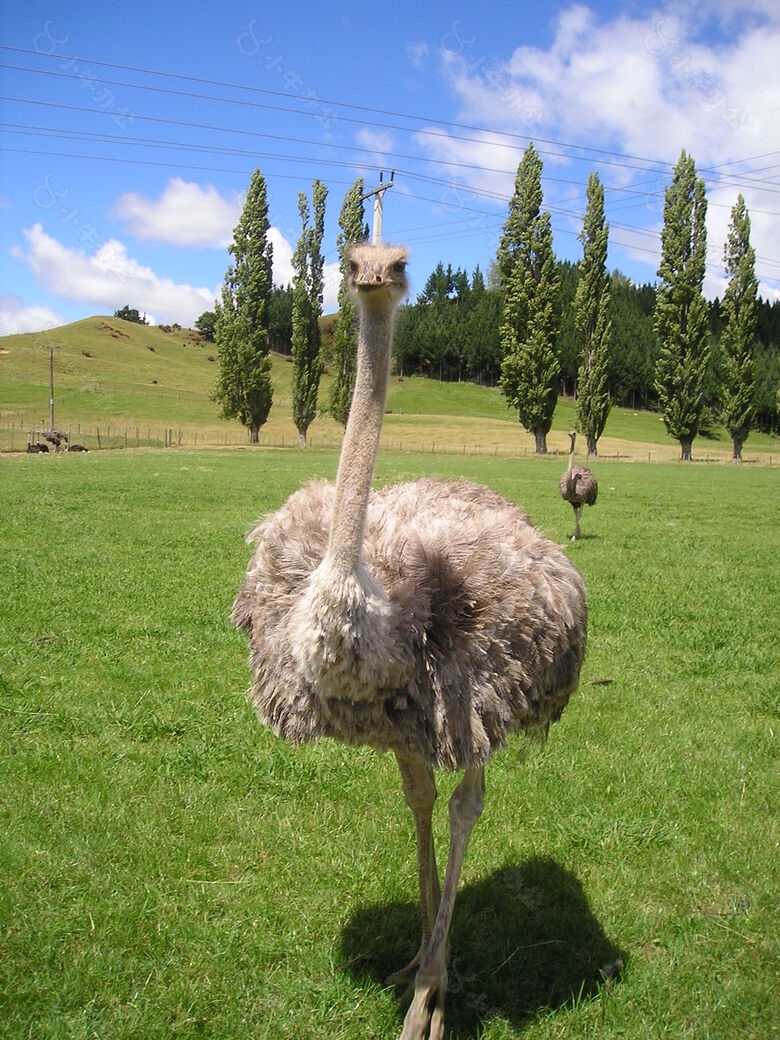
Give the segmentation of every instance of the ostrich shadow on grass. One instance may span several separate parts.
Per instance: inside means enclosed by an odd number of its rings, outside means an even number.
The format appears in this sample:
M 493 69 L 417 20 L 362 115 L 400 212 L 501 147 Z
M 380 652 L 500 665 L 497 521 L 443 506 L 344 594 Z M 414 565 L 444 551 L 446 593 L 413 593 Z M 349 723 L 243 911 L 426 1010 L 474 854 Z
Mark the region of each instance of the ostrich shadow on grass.
M 485 1023 L 494 1018 L 506 1019 L 518 1030 L 542 1010 L 571 1005 L 617 982 L 625 957 L 607 937 L 593 915 L 578 880 L 552 860 L 532 859 L 518 866 L 508 864 L 480 882 L 464 886 L 458 893 L 450 934 L 451 955 L 448 972 L 445 1018 L 451 1040 L 475 1040 Z M 418 948 L 420 923 L 418 904 L 387 903 L 361 907 L 343 927 L 341 947 L 342 966 L 357 979 L 381 980 L 410 960 Z M 405 1012 L 410 994 L 408 986 L 396 987 L 400 1016 Z

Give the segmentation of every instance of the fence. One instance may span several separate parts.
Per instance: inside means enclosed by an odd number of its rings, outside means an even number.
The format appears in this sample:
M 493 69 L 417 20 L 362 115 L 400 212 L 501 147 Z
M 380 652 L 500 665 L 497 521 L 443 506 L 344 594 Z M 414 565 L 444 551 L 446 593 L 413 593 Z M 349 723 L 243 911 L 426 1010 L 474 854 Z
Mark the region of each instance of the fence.
M 99 425 L 75 424 L 67 427 L 68 443 L 81 445 L 89 450 L 202 448 L 245 447 L 249 445 L 248 432 L 234 424 L 223 429 L 175 425 Z M 504 442 L 482 442 L 456 443 L 432 440 L 424 441 L 410 437 L 399 438 L 386 428 L 382 441 L 382 449 L 408 453 L 513 458 L 538 457 L 532 447 Z M 677 459 L 679 450 L 675 444 L 650 448 L 645 444 L 638 443 L 613 451 L 603 448 L 598 455 L 598 461 L 641 462 L 668 462 Z M 0 424 L 0 452 L 25 452 L 29 443 L 45 443 L 38 426 L 15 420 Z M 261 429 L 257 446 L 268 448 L 299 448 L 298 433 L 264 433 Z M 341 444 L 340 432 L 334 430 L 309 435 L 307 445 L 309 449 L 338 451 Z M 694 463 L 721 464 L 731 460 L 730 447 L 716 453 L 706 452 L 703 444 L 701 453 L 694 452 Z M 772 453 L 744 452 L 744 464 L 777 466 L 780 457 Z M 568 449 L 550 449 L 548 457 L 567 458 Z

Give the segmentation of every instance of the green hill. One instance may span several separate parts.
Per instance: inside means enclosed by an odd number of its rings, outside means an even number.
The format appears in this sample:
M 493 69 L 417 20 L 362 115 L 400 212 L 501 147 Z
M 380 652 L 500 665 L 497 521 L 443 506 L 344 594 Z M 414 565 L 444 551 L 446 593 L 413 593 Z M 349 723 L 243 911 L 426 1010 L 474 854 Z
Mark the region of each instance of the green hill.
M 54 345 L 55 424 L 89 446 L 129 446 L 164 443 L 210 445 L 245 444 L 248 436 L 238 422 L 221 420 L 210 395 L 216 380 L 216 348 L 196 332 L 176 326 L 149 326 L 98 315 L 43 333 L 21 334 L 0 338 L 0 451 L 24 450 L 29 434 L 49 424 L 49 345 Z M 442 383 L 420 377 L 392 379 L 383 438 L 399 449 L 519 455 L 532 453 L 532 438 L 523 430 L 498 390 L 467 383 Z M 643 459 L 676 458 L 679 447 L 667 436 L 659 415 L 614 408 L 600 443 L 601 454 Z M 291 369 L 289 359 L 273 356 L 274 403 L 268 421 L 261 431 L 261 443 L 277 445 L 298 443 L 291 415 Z M 561 398 L 548 441 L 551 451 L 565 451 L 574 417 L 574 402 Z M 320 415 L 310 429 L 308 439 L 318 447 L 338 447 L 342 429 L 326 415 Z M 712 439 L 696 439 L 694 457 L 727 458 L 731 444 L 723 430 Z M 780 451 L 777 439 L 753 432 L 746 446 L 746 458 Z M 321 404 L 327 403 L 330 379 L 326 372 L 320 391 Z

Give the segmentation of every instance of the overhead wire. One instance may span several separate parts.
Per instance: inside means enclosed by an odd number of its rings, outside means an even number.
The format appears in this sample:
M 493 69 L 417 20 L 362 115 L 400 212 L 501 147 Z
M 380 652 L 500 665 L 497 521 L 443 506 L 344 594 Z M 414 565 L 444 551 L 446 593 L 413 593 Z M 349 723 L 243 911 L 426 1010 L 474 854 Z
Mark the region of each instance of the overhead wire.
M 355 160 L 343 161 L 321 157 L 297 156 L 146 138 L 131 138 L 126 135 L 94 134 L 83 131 L 17 125 L 8 127 L 13 132 L 34 135 L 44 133 L 67 139 L 123 144 L 231 156 L 249 156 L 284 162 L 314 163 L 356 169 L 373 169 L 375 165 Z M 308 144 L 320 148 L 327 147 L 391 160 L 404 159 L 427 164 L 474 171 L 485 174 L 506 175 L 512 171 L 469 163 L 374 148 L 340 144 L 255 131 L 132 113 L 133 119 L 212 132 L 246 135 L 288 143 Z M 432 130 L 428 127 L 417 129 L 372 121 L 370 125 L 422 136 L 431 136 L 451 142 L 456 141 L 502 148 L 517 148 L 517 141 L 532 140 L 527 135 L 360 105 L 318 97 L 318 103 L 356 111 L 470 131 L 490 136 L 478 139 Z M 79 57 L 51 54 L 0 44 L 0 49 L 57 58 L 62 61 L 81 62 L 137 73 L 250 92 L 261 95 L 290 97 L 288 93 L 170 72 Z M 664 161 L 559 141 L 534 137 L 534 142 L 581 153 L 590 153 L 591 161 L 661 176 L 671 173 L 672 165 Z M 775 156 L 779 152 L 769 152 L 749 159 L 728 161 L 706 171 L 718 177 L 712 188 L 748 187 L 771 193 L 780 193 L 780 185 L 768 180 L 756 178 L 755 174 L 778 168 L 773 165 L 736 174 L 725 174 L 730 179 L 724 183 L 722 167 L 742 164 Z M 266 104 L 151 85 L 105 79 L 107 84 L 228 104 L 251 106 L 285 113 L 317 115 L 299 108 Z M 117 161 L 168 168 L 190 169 L 207 172 L 244 173 L 248 172 L 216 167 L 71 153 L 2 148 L 6 151 L 65 156 L 90 160 Z M 507 203 L 507 195 L 471 185 L 464 185 L 405 169 L 405 177 L 437 185 L 490 201 Z M 663 198 L 662 191 L 644 192 L 637 186 L 605 185 L 607 191 L 626 194 L 637 197 L 623 202 L 623 208 L 646 204 L 647 198 Z M 6 97 L 1 100 L 65 110 L 112 115 L 92 108 L 31 99 Z M 17 71 L 53 76 L 78 77 L 77 73 L 5 65 Z M 657 231 L 613 222 L 610 225 L 635 235 L 646 235 L 657 240 Z M 586 156 L 563 151 L 555 152 L 537 148 L 541 153 L 561 158 L 580 160 Z M 545 174 L 542 179 L 583 188 L 583 181 L 555 177 Z M 553 206 L 549 209 L 572 219 L 582 219 L 582 213 Z M 367 120 L 339 115 L 346 122 L 366 124 Z M 775 266 L 780 262 L 762 257 L 762 262 Z M 274 172 L 274 176 L 296 179 L 293 175 Z M 634 242 L 628 248 L 644 251 Z M 750 210 L 777 216 L 773 211 Z M 499 141 L 495 137 L 503 137 L 514 143 Z M 563 233 L 574 233 L 570 229 L 558 228 Z M 729 209 L 725 204 L 709 203 Z M 443 205 L 441 199 L 430 201 Z M 648 251 L 657 255 L 658 248 Z M 469 208 L 460 204 L 457 210 Z M 473 233 L 485 233 L 480 228 Z M 413 198 L 424 199 L 411 193 Z
M 646 172 L 672 173 L 674 165 L 666 161 L 588 146 L 519 134 L 514 132 L 448 121 L 433 117 L 425 117 L 327 99 L 317 99 L 318 103 L 421 122 L 456 128 L 489 135 L 490 139 L 467 137 L 435 130 L 425 127 L 412 131 L 418 135 L 473 144 L 488 144 L 492 147 L 517 149 L 517 141 L 533 141 L 539 154 L 562 158 L 584 159 L 586 155 L 570 155 L 571 151 L 590 153 L 589 157 L 591 162 Z M 232 98 L 120 80 L 103 79 L 104 84 L 232 105 L 264 109 L 292 114 L 318 117 L 317 111 Z M 178 74 L 72 56 L 46 54 L 41 57 L 56 57 L 69 62 L 85 61 L 91 64 L 177 79 L 277 96 L 290 96 L 282 92 Z M 74 79 L 80 79 L 79 73 L 61 70 L 39 69 L 7 64 L 2 67 L 25 73 Z M 410 132 L 411 127 L 371 120 L 370 126 Z M 366 120 L 341 115 L 339 120 L 366 125 Z M 40 53 L 1 44 L 0 49 L 23 50 L 27 53 Z M 701 168 L 698 172 L 707 181 L 711 169 Z M 742 184 L 737 175 L 725 174 L 735 179 L 729 182 L 738 186 Z M 545 144 L 566 150 L 554 151 L 538 146 Z M 508 138 L 511 143 L 496 140 L 496 137 Z M 648 166 L 658 167 L 657 171 L 648 171 Z

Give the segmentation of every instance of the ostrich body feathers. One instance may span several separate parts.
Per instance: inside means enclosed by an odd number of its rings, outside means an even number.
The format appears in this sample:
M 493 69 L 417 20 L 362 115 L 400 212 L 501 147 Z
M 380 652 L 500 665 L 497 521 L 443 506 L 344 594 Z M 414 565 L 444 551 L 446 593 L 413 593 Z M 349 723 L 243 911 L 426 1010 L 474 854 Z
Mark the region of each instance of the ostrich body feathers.
M 308 483 L 248 536 L 257 546 L 233 608 L 233 622 L 250 633 L 250 655 L 254 676 L 252 698 L 262 720 L 287 742 L 296 743 L 327 735 L 341 741 L 420 755 L 438 767 L 456 769 L 484 763 L 512 731 L 545 726 L 560 715 L 577 683 L 585 647 L 586 607 L 583 579 L 562 551 L 534 529 L 521 509 L 485 487 L 426 478 L 370 493 L 360 567 L 338 579 L 323 570 L 334 498 L 332 483 Z
M 587 505 L 592 506 L 596 502 L 598 490 L 598 484 L 591 470 L 583 466 L 573 466 L 570 471 L 566 471 L 560 476 L 559 483 L 560 495 L 568 502 L 575 506 Z

